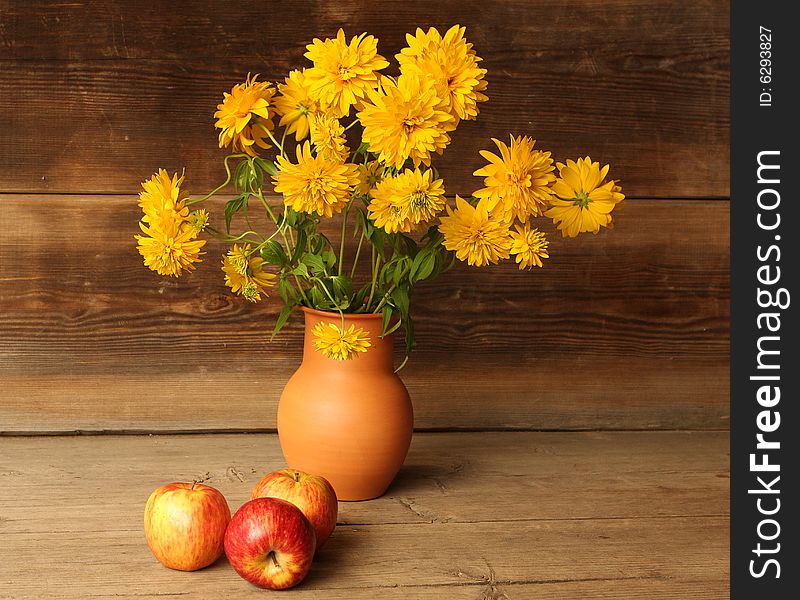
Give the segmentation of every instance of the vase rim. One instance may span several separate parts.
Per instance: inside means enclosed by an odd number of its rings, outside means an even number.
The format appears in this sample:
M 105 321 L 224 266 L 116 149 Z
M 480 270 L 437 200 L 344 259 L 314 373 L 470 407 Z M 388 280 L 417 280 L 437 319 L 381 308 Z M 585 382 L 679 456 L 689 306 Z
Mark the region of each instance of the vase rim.
M 301 306 L 300 309 L 305 313 L 327 318 L 341 318 L 341 314 L 339 312 L 331 311 L 324 311 L 312 308 Z M 370 319 L 368 320 L 382 319 L 382 313 L 347 313 L 343 313 L 345 319 Z

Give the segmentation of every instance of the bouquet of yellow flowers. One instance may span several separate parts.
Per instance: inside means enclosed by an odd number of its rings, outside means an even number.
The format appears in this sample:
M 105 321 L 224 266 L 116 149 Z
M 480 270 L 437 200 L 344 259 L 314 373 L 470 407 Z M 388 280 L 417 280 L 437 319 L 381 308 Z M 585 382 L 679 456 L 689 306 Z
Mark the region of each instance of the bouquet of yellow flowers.
M 201 261 L 204 231 L 231 245 L 221 262 L 227 287 L 250 302 L 262 300 L 274 287 L 284 303 L 273 332 L 281 330 L 293 309 L 302 306 L 339 313 L 382 313 L 384 336 L 404 326 L 408 356 L 415 343 L 409 302 L 415 285 L 444 273 L 458 260 L 480 268 L 513 257 L 520 269 L 540 268 L 548 257 L 548 239 L 534 224 L 536 218 L 552 219 L 565 237 L 610 226 L 612 209 L 624 198 L 617 181 L 607 179 L 609 168 L 587 157 L 554 164 L 551 153 L 536 148 L 531 137 L 510 135 L 509 144 L 493 138 L 498 152 L 480 151 L 487 164 L 473 173 L 484 183 L 470 198 L 447 199 L 444 182 L 432 164 L 433 154 L 442 154 L 461 121 L 476 119 L 487 88 L 486 73 L 462 26 L 454 25 L 443 35 L 435 28 L 406 35 L 408 44 L 396 56 L 400 73 L 384 74 L 390 63 L 378 53 L 378 39 L 366 33 L 347 39 L 341 28 L 333 39 L 314 39 L 304 55 L 312 65 L 293 71 L 278 85 L 249 76 L 226 93 L 214 114 L 220 147 L 233 151 L 223 160 L 227 177 L 224 183 L 203 197 L 191 199 L 183 186 L 184 177 L 161 170 L 143 183 L 139 204 L 144 213 L 136 240 L 145 265 L 162 275 L 178 276 Z M 316 348 L 332 359 L 350 360 L 371 346 L 363 330 L 342 325 L 315 329 Z M 210 226 L 207 211 L 191 207 L 228 188 L 236 195 L 224 207 L 224 229 Z M 246 214 L 251 203 L 259 205 L 270 225 L 268 231 L 252 231 Z M 323 222 L 341 214 L 339 240 L 333 239 Z M 240 233 L 231 233 L 232 218 L 241 212 L 249 229 Z M 346 235 L 353 235 L 355 249 L 345 253 Z

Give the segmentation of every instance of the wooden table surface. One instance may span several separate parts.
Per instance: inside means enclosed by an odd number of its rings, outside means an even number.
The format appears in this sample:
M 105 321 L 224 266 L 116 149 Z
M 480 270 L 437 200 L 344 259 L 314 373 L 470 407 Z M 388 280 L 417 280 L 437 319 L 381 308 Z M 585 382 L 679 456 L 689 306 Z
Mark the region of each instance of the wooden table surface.
M 496 598 L 725 598 L 728 592 L 728 432 L 481 432 L 477 433 L 416 433 L 405 467 L 385 496 L 370 502 L 340 503 L 339 524 L 305 581 L 285 596 L 303 598 Z M 233 512 L 247 499 L 252 485 L 266 472 L 284 466 L 275 434 L 207 434 L 191 435 L 0 437 L 0 598 L 250 598 L 262 593 L 237 576 L 224 558 L 202 572 L 186 573 L 165 569 L 151 555 L 143 538 L 141 513 L 152 489 L 169 481 L 202 478 L 225 493 Z
M 302 319 L 293 318 L 275 342 L 266 343 L 281 304 L 239 302 L 225 288 L 218 264 L 227 247 L 210 242 L 205 264 L 181 280 L 158 279 L 144 267 L 135 248 L 140 182 L 160 167 L 187 173 L 187 187 L 196 198 L 222 182 L 225 176 L 212 115 L 223 94 L 252 71 L 273 82 L 308 64 L 302 54 L 313 37 L 370 32 L 391 61 L 415 27 L 463 25 L 488 71 L 489 88 L 478 121 L 461 124 L 443 158 L 436 160 L 449 194 L 468 195 L 483 184 L 471 174 L 485 163 L 478 151 L 494 148 L 490 138 L 530 134 L 559 161 L 588 154 L 610 167 L 628 197 L 614 212 L 615 230 L 565 241 L 547 224 L 551 255 L 546 268 L 521 274 L 513 262 L 486 270 L 458 267 L 414 296 L 418 350 L 402 375 L 414 401 L 416 434 L 406 466 L 385 497 L 372 502 L 341 504 L 340 524 L 304 583 L 286 597 L 337 599 L 725 598 L 728 590 L 728 433 L 729 411 L 729 0 L 580 0 L 570 3 L 521 0 L 349 0 L 276 3 L 194 1 L 130 0 L 56 2 L 0 0 L 0 194 L 5 226 L 0 229 L 0 598 L 258 598 L 261 592 L 238 577 L 224 559 L 197 574 L 167 571 L 148 553 L 141 526 L 144 504 L 152 489 L 168 481 L 207 478 L 237 510 L 260 475 L 284 465 L 274 431 L 279 392 L 300 361 Z M 224 197 L 209 207 L 214 225 L 221 227 Z

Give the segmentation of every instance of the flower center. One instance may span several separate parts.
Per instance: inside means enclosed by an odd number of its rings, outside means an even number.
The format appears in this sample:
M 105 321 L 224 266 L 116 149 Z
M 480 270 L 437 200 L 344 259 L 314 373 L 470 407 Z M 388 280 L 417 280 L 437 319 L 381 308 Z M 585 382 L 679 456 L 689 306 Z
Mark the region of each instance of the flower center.
M 339 65 L 338 70 L 340 78 L 344 81 L 347 81 L 355 77 L 355 74 L 352 72 L 350 67 L 343 65 Z
M 406 133 L 411 133 L 415 129 L 422 124 L 424 120 L 418 116 L 416 117 L 407 117 L 403 119 L 402 124 L 403 128 Z
M 516 187 L 530 187 L 531 183 L 531 179 L 530 174 L 526 173 L 518 173 L 514 170 L 510 170 L 506 172 L 506 178 L 507 184 Z
M 322 173 L 316 172 L 318 173 L 313 173 L 308 177 L 307 182 L 310 193 L 319 193 L 324 191 L 325 186 L 325 181 L 324 177 Z
M 249 262 L 248 258 L 244 256 L 238 255 L 240 256 L 235 256 L 230 259 L 231 264 L 238 273 L 245 276 L 248 274 Z
M 244 298 L 252 301 L 257 300 L 258 292 L 258 288 L 256 284 L 252 281 L 248 281 L 242 286 L 241 293 Z
M 410 198 L 410 202 L 413 208 L 420 210 L 427 208 L 430 204 L 428 195 L 424 192 L 419 191 L 411 194 Z
M 207 213 L 200 211 L 194 211 L 190 216 L 190 225 L 195 231 L 200 232 L 204 230 L 208 223 L 208 217 Z
M 589 203 L 592 201 L 589 197 L 588 192 L 582 191 L 577 193 L 574 199 L 574 205 L 580 206 L 583 209 L 587 208 Z

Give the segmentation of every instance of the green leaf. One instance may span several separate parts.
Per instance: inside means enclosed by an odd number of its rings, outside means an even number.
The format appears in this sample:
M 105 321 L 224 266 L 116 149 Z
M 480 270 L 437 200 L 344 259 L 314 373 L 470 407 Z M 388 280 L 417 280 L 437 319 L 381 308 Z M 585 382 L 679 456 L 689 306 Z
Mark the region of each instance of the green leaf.
M 327 250 L 321 253 L 321 257 L 323 261 L 327 268 L 327 269 L 331 270 L 336 263 L 337 259 L 336 253 L 331 250 Z
M 288 260 L 282 245 L 278 242 L 274 240 L 267 240 L 261 250 L 261 258 L 266 262 L 274 265 L 283 266 Z
M 367 142 L 362 142 L 356 152 L 357 155 L 366 155 L 367 152 L 369 148 L 369 143 Z
M 426 249 L 417 254 L 412 263 L 409 275 L 409 280 L 412 284 L 418 281 L 424 280 L 431 276 L 436 265 L 436 259 L 437 255 L 430 252 Z
M 314 254 L 320 254 L 325 245 L 326 238 L 320 234 L 316 234 L 312 239 L 310 246 L 310 252 Z
M 331 279 L 333 287 L 333 296 L 338 299 L 347 299 L 348 307 L 350 303 L 350 298 L 353 294 L 352 282 L 349 276 L 343 275 L 339 276 L 332 276 Z
M 251 178 L 250 185 L 253 190 L 259 190 L 263 189 L 263 185 L 264 181 L 263 176 L 263 171 L 257 168 L 251 169 Z
M 364 210 L 359 210 L 358 213 L 362 226 L 365 232 L 365 236 L 370 240 L 376 227 L 373 222 L 369 218 Z
M 391 318 L 393 314 L 393 310 L 391 306 L 385 305 L 382 309 L 382 332 L 384 332 L 388 329 Z
M 286 219 L 286 223 L 291 227 L 295 227 L 299 219 L 299 213 L 293 209 L 287 206 L 285 209 Z
M 286 323 L 294 307 L 294 306 L 287 304 L 282 307 L 282 308 L 277 318 L 276 323 L 271 336 L 271 339 L 273 339 Z
M 224 208 L 224 213 L 227 233 L 230 234 L 230 227 L 232 216 L 246 207 L 249 196 L 249 192 L 243 192 L 243 193 L 227 202 Z
M 409 316 L 404 319 L 405 328 L 406 348 L 406 357 L 412 352 L 416 345 L 414 333 L 414 328 L 413 321 Z
M 304 263 L 300 263 L 290 272 L 294 275 L 302 277 L 308 277 L 309 274 L 307 266 Z
M 326 266 L 324 261 L 320 255 L 307 252 L 301 257 L 301 264 L 308 266 L 315 275 L 322 275 L 326 273 Z
M 418 250 L 416 241 L 412 238 L 405 235 L 401 235 L 401 240 L 405 247 L 405 251 L 404 253 L 408 256 L 413 257 L 417 254 Z
M 370 223 L 365 230 L 367 238 L 368 238 L 375 248 L 382 260 L 386 261 L 385 246 L 384 248 L 387 237 L 383 229 L 376 227 Z
M 405 320 L 409 313 L 410 305 L 410 301 L 408 289 L 404 286 L 397 286 L 392 292 L 391 297 L 394 304 L 400 312 L 402 318 Z
M 271 176 L 276 176 L 278 173 L 278 169 L 274 162 L 260 158 L 259 156 L 254 159 L 255 164 L 262 170 Z
M 409 266 L 412 262 L 410 258 L 406 256 L 404 256 L 399 259 L 394 272 L 392 280 L 394 285 L 398 285 L 409 269 Z
M 443 242 L 444 238 L 443 234 L 438 230 L 437 226 L 431 226 L 426 234 L 425 233 L 424 239 L 428 240 L 427 247 L 437 246 Z
M 290 261 L 292 264 L 296 263 L 298 259 L 301 254 L 305 249 L 307 238 L 308 236 L 306 230 L 303 228 L 298 228 L 297 233 L 296 246 L 291 257 Z
M 391 280 L 394 285 L 398 285 L 404 273 L 404 271 L 401 264 L 397 264 L 394 268 L 392 273 Z
M 382 332 L 380 337 L 385 337 L 395 332 L 402 325 L 402 319 L 397 319 L 394 324 L 390 323 L 394 315 L 394 311 L 392 307 L 387 305 L 382 308 Z
M 318 286 L 314 286 L 310 291 L 311 301 L 314 308 L 321 309 L 328 308 L 329 302 L 328 298 L 322 290 Z
M 248 186 L 249 179 L 249 175 L 248 173 L 250 168 L 248 160 L 243 160 L 236 165 L 232 179 L 235 191 L 246 191 Z
M 360 312 L 363 310 L 366 297 L 369 292 L 371 288 L 371 284 L 367 284 L 360 288 L 356 293 L 351 303 L 351 306 L 355 307 L 356 312 Z
M 297 304 L 297 293 L 291 283 L 287 278 L 282 276 L 279 281 L 278 286 L 278 292 L 281 298 L 286 305 Z
M 393 277 L 395 265 L 396 263 L 391 261 L 383 265 L 380 270 L 378 274 L 377 281 L 378 289 L 384 287 L 389 280 Z

